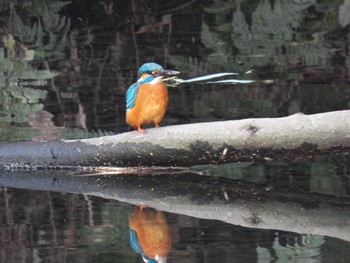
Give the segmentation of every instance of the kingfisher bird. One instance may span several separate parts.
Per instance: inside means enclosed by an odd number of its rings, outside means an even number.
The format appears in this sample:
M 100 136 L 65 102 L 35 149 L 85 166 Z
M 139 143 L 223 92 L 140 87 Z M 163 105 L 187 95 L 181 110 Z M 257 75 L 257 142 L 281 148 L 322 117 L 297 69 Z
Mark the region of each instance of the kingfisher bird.
M 170 230 L 169 226 L 166 220 L 165 214 L 163 212 L 154 210 L 154 209 L 135 206 L 133 212 L 129 215 L 130 238 L 130 243 L 132 247 L 137 253 L 141 255 L 145 263 L 165 263 L 167 260 L 167 255 L 171 248 L 172 242 Z
M 177 75 L 180 72 L 172 70 L 166 70 L 157 63 L 150 62 L 142 65 L 138 71 L 138 81 L 129 87 L 126 94 L 126 123 L 144 134 L 144 130 L 142 125 L 154 122 L 155 127 L 159 128 L 159 123 L 163 120 L 168 104 L 168 91 L 163 79 L 164 77 Z

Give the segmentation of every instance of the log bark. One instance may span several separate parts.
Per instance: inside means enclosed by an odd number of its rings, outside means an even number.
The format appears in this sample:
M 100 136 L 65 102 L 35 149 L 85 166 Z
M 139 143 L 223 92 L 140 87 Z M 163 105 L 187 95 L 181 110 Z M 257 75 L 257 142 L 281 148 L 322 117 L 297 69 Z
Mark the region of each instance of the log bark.
M 206 219 L 219 220 L 233 224 L 251 228 L 272 229 L 295 232 L 302 234 L 313 234 L 330 236 L 350 241 L 350 197 L 335 197 L 296 190 L 271 190 L 267 187 L 259 186 L 255 184 L 217 178 L 189 173 L 171 174 L 171 171 L 159 171 L 158 175 L 141 173 L 143 175 L 117 174 L 101 175 L 73 172 L 68 173 L 62 170 L 50 171 L 41 170 L 36 172 L 15 171 L 3 171 L 0 175 L 0 185 L 4 186 L 37 190 L 45 190 L 74 193 L 86 194 L 136 205 L 145 205 L 159 210 Z
M 220 163 L 241 161 L 264 160 L 288 160 L 309 157 L 320 153 L 336 151 L 348 151 L 350 147 L 350 110 L 309 115 L 297 114 L 280 118 L 261 118 L 205 123 L 200 123 L 147 129 L 145 134 L 135 131 L 116 135 L 89 139 L 39 142 L 0 143 L 0 167 L 5 168 L 46 166 L 55 167 L 108 166 L 136 166 L 140 165 L 149 166 L 155 165 L 166 166 L 187 166 L 197 164 Z

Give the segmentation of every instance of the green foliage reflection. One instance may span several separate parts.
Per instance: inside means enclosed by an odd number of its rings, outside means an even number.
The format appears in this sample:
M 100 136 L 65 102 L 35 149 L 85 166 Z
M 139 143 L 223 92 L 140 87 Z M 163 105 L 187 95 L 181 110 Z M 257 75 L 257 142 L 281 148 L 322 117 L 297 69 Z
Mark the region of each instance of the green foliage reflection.
M 47 64 L 43 66 L 38 58 L 56 58 L 62 54 L 67 45 L 67 35 L 70 28 L 70 19 L 60 15 L 59 11 L 70 2 L 53 1 L 45 0 L 43 1 L 25 1 L 20 3 L 11 1 L 3 1 L 0 7 L 0 18 L 3 22 L 0 27 L 1 38 L 3 46 L 0 49 L 0 125 L 0 136 L 3 141 L 31 139 L 36 134 L 36 130 L 28 127 L 31 115 L 43 110 L 44 106 L 42 102 L 46 98 L 47 92 L 46 90 L 50 80 L 58 74 L 49 69 Z
M 204 69 L 210 71 L 214 69 L 222 71 L 239 71 L 244 72 L 255 67 L 272 66 L 276 72 L 285 72 L 288 66 L 302 65 L 306 66 L 325 65 L 329 62 L 335 51 L 324 44 L 325 26 L 319 23 L 320 19 L 316 19 L 316 15 L 324 16 L 323 20 L 329 29 L 333 29 L 338 25 L 335 19 L 338 9 L 329 5 L 325 15 L 321 5 L 315 0 L 298 0 L 294 1 L 282 0 L 273 1 L 263 0 L 254 4 L 249 2 L 216 0 L 211 5 L 202 7 L 207 18 L 202 21 L 201 40 L 206 49 L 211 50 L 210 54 L 202 61 L 195 61 L 176 56 L 170 60 L 180 67 L 175 67 L 180 70 L 186 66 L 195 72 L 200 72 Z M 309 35 L 304 30 L 313 27 L 314 33 Z M 314 7 L 321 12 L 309 11 L 310 7 Z M 310 22 L 314 17 L 316 22 Z
M 41 102 L 46 96 L 47 92 L 41 89 L 30 87 L 33 82 L 37 86 L 44 86 L 46 82 L 45 79 L 51 78 L 53 74 L 49 71 L 32 69 L 28 63 L 24 61 L 18 61 L 13 58 L 6 58 L 4 55 L 4 49 L 0 47 L 0 73 L 2 76 L 0 83 L 0 135 L 3 140 L 11 140 L 11 138 L 24 139 L 30 138 L 35 133 L 28 128 L 24 130 L 17 129 L 16 126 L 22 126 L 28 122 L 29 114 L 39 111 L 43 109 L 43 105 Z M 40 75 L 41 81 L 38 80 Z

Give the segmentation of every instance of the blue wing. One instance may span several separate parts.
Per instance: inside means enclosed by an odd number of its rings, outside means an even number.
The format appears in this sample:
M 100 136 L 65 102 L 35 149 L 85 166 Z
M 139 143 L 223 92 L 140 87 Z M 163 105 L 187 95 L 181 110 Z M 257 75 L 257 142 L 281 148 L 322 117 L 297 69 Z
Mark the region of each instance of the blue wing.
M 152 76 L 147 76 L 146 78 L 139 82 L 137 82 L 130 86 L 127 91 L 126 96 L 126 108 L 129 109 L 133 108 L 135 104 L 137 94 L 141 84 L 149 82 L 150 82 L 155 78 Z
M 140 87 L 140 82 L 136 82 L 128 88 L 126 95 L 126 108 L 129 109 L 133 108 L 135 104 L 137 94 Z
M 132 229 L 130 229 L 130 243 L 132 247 L 135 251 L 135 252 L 139 254 L 143 254 L 143 251 L 140 245 L 138 240 L 137 233 Z
M 130 243 L 132 247 L 136 253 L 141 254 L 144 260 L 144 261 L 147 260 L 146 262 L 151 263 L 157 263 L 157 261 L 153 259 L 148 257 L 149 256 L 144 255 L 144 253 L 140 245 L 138 240 L 137 233 L 132 229 L 130 229 Z

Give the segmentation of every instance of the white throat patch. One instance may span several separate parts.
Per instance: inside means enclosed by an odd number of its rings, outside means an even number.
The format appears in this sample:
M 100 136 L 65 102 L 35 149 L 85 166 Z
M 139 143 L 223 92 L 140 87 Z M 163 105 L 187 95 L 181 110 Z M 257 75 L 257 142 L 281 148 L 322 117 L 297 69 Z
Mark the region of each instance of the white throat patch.
M 156 84 L 162 81 L 163 77 L 164 76 L 157 76 L 159 77 L 155 77 L 150 83 L 152 85 Z

